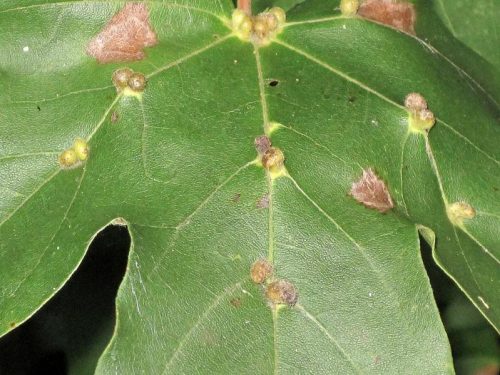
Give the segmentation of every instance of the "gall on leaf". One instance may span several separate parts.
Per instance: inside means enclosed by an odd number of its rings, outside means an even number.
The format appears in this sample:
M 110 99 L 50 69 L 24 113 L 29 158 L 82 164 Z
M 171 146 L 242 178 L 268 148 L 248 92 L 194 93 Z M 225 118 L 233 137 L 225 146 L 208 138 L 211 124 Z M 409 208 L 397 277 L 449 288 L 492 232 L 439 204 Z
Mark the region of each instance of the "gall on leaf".
M 73 146 L 73 150 L 75 151 L 77 157 L 80 161 L 84 161 L 88 158 L 89 154 L 89 146 L 87 142 L 83 139 L 81 138 L 77 138 L 74 142 Z
M 144 3 L 127 3 L 118 13 L 113 16 L 100 33 L 91 40 L 88 45 L 86 51 L 88 55 L 93 57 L 100 63 L 105 63 L 142 60 L 145 57 L 144 48 L 153 46 L 158 43 L 157 37 L 149 22 L 149 11 Z
M 453 225 L 458 226 L 462 226 L 465 219 L 469 220 L 474 218 L 476 215 L 476 210 L 469 204 L 465 202 L 457 202 L 450 204 L 447 208 L 447 214 L 449 219 Z
M 69 169 L 74 167 L 78 165 L 79 161 L 77 154 L 72 148 L 65 150 L 59 155 L 58 160 L 61 167 L 61 168 L 65 169 Z
M 257 284 L 262 284 L 272 275 L 273 271 L 273 266 L 265 259 L 259 259 L 251 265 L 250 275 L 253 282 Z
M 265 294 L 271 306 L 273 306 L 281 304 L 285 304 L 292 307 L 297 303 L 298 298 L 298 294 L 295 286 L 291 283 L 285 280 L 278 280 L 272 282 L 268 285 L 266 289 Z
M 358 15 L 364 18 L 378 22 L 395 28 L 399 30 L 410 34 L 415 35 L 414 27 L 416 19 L 416 14 L 414 5 L 407 1 L 389 0 L 365 0 L 360 4 L 358 11 Z
M 263 155 L 271 148 L 272 144 L 270 139 L 265 135 L 258 136 L 260 137 L 255 138 L 254 143 L 256 149 L 259 155 Z
M 350 194 L 360 203 L 369 208 L 375 209 L 383 213 L 393 208 L 394 206 L 391 196 L 384 182 L 380 179 L 378 177 L 370 167 L 369 169 L 363 171 L 363 174 L 360 180 L 352 184 Z

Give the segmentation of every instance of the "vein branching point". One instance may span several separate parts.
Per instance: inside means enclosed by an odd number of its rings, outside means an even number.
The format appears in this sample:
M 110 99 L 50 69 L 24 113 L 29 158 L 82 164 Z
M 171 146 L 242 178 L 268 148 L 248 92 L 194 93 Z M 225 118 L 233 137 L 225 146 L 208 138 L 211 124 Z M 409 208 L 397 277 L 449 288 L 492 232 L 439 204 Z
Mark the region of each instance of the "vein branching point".
M 267 11 L 259 14 L 255 16 L 249 15 L 241 9 L 235 9 L 232 16 L 231 25 L 234 33 L 242 40 L 251 42 L 259 46 L 264 46 L 270 44 L 275 37 L 282 31 L 286 21 L 286 15 L 283 9 L 278 7 L 274 7 Z
M 433 112 L 428 109 L 428 105 L 425 99 L 421 94 L 417 93 L 411 93 L 406 96 L 405 101 L 405 106 L 409 112 L 409 130 L 415 133 L 419 133 L 426 134 L 434 125 L 436 120 Z
M 112 77 L 112 81 L 118 93 L 122 94 L 126 96 L 134 96 L 140 99 L 141 95 L 145 88 L 147 83 L 145 76 L 142 73 L 136 72 L 128 68 L 120 68 L 113 73 Z

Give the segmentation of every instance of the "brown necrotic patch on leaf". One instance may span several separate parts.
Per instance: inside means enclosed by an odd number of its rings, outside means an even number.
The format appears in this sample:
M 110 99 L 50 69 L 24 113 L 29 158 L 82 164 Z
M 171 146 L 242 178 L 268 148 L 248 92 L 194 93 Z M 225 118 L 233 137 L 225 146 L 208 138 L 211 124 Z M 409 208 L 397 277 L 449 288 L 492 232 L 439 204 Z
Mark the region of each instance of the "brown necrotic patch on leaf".
M 416 14 L 414 5 L 406 1 L 388 0 L 364 0 L 360 6 L 358 12 L 359 16 L 393 27 L 407 33 L 415 35 L 414 25 L 416 20 Z
M 149 21 L 149 11 L 144 3 L 128 3 L 116 14 L 115 14 L 101 32 L 91 40 L 87 47 L 86 51 L 88 55 L 93 57 L 100 63 L 105 63 L 142 60 L 145 57 L 144 48 L 153 46 L 157 44 L 158 40 L 155 32 L 152 28 Z
M 350 193 L 357 201 L 369 208 L 375 209 L 381 212 L 385 212 L 394 207 L 393 202 L 389 192 L 384 182 L 380 179 L 378 177 L 371 168 L 363 171 L 363 174 L 360 180 L 352 184 Z

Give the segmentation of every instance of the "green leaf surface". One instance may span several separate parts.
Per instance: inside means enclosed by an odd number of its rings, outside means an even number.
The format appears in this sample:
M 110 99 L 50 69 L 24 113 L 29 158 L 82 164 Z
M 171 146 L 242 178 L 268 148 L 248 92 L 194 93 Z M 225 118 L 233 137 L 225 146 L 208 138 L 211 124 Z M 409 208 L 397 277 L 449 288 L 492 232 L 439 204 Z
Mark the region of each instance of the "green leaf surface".
M 500 14 L 500 2 L 493 0 L 476 1 L 472 0 L 439 0 L 435 2 L 435 10 L 453 36 L 462 41 L 466 45 L 487 61 L 497 68 L 500 68 L 500 50 L 498 47 L 500 40 L 500 35 L 498 31 L 498 18 Z
M 132 239 L 127 271 L 117 296 L 117 320 L 114 336 L 100 360 L 97 373 L 248 373 L 453 373 L 450 350 L 419 253 L 418 228 L 428 240 L 436 238 L 435 258 L 495 327 L 500 323 L 499 260 L 500 185 L 498 108 L 476 82 L 422 40 L 362 19 L 338 17 L 334 6 L 316 14 L 309 0 L 293 9 L 289 24 L 270 46 L 258 48 L 234 36 L 227 26 L 232 11 L 232 1 L 148 1 L 151 22 L 160 44 L 146 50 L 147 58 L 140 62 L 101 65 L 85 54 L 85 46 L 125 3 L 121 1 L 74 1 L 70 2 L 18 1 L 0 4 L 0 61 L 0 142 L 0 330 L 4 334 L 27 319 L 58 291 L 78 266 L 95 234 L 115 219 L 126 222 Z M 250 282 L 251 263 L 264 256 L 274 263 L 276 277 L 292 281 L 300 295 L 295 307 L 270 308 L 260 286 Z M 351 186 L 367 168 L 373 168 L 387 184 L 396 208 L 385 214 L 363 207 L 348 194 Z M 403 98 L 414 90 L 423 94 L 439 120 L 428 136 L 410 132 Z M 278 123 L 268 135 L 285 154 L 287 175 L 273 179 L 256 161 L 254 139 L 269 130 L 271 122 Z M 148 82 L 142 98 L 119 95 L 111 84 L 112 72 L 123 65 L 146 74 Z M 91 148 L 89 159 L 82 167 L 62 171 L 56 157 L 78 137 L 87 139 Z M 446 214 L 447 204 L 463 200 L 474 206 L 478 215 L 461 226 L 452 226 Z M 261 208 L 257 202 L 268 193 L 270 206 Z

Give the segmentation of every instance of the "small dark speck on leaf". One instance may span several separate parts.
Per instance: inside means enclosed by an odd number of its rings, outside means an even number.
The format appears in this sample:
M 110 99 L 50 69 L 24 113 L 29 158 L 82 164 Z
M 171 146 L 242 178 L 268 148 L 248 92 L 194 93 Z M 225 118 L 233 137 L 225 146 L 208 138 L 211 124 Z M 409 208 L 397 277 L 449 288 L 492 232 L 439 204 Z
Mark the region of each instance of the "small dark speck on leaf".
M 38 104 L 37 106 L 37 110 L 40 111 L 41 111 L 41 108 Z
M 272 80 L 269 82 L 269 86 L 274 87 L 276 87 L 279 83 L 279 81 L 277 80 Z
M 231 305 L 235 307 L 236 308 L 240 308 L 242 303 L 240 298 L 234 298 L 230 300 Z
M 114 124 L 115 123 L 119 120 L 119 115 L 117 111 L 113 111 L 111 115 L 110 121 Z
M 352 96 L 351 95 L 348 99 L 349 103 L 354 103 L 356 101 L 356 97 Z
M 241 195 L 240 193 L 236 193 L 231 199 L 232 202 L 234 203 L 238 203 L 240 201 Z
M 12 322 L 9 324 L 10 328 L 12 328 L 16 327 L 16 322 Z

